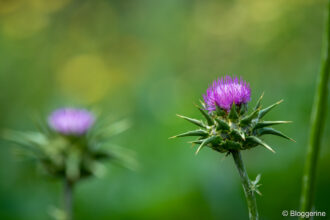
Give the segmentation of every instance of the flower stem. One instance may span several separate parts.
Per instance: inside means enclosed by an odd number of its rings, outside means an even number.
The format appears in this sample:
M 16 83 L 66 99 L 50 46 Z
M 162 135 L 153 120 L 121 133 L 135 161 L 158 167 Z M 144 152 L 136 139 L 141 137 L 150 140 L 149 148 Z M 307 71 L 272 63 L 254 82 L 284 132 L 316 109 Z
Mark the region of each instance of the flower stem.
M 66 220 L 72 220 L 73 218 L 73 193 L 74 183 L 66 178 L 64 180 L 64 205 L 66 216 Z
M 323 131 L 324 127 L 327 104 L 328 86 L 330 67 L 330 57 L 329 59 L 330 48 L 329 44 L 330 40 L 329 28 L 330 20 L 330 1 L 328 1 L 328 13 L 325 32 L 325 36 L 323 44 L 324 48 L 323 47 L 324 52 L 322 60 L 322 65 L 320 73 L 318 77 L 318 83 L 313 106 L 311 121 L 311 127 L 308 146 L 307 150 L 307 154 L 304 173 L 303 176 L 302 188 L 301 201 L 301 211 L 311 211 L 313 207 L 315 190 L 315 185 L 317 162 L 319 156 L 320 146 Z
M 247 202 L 249 213 L 249 219 L 252 220 L 258 220 L 258 214 L 256 201 L 255 194 L 251 187 L 251 182 L 249 178 L 244 165 L 243 162 L 240 151 L 233 151 L 230 153 L 232 153 L 235 163 L 240 175 L 242 184 Z
M 302 185 L 301 206 L 301 211 L 311 211 L 313 207 L 315 188 L 316 172 L 320 146 L 323 131 L 325 122 L 325 118 L 327 103 L 328 84 L 330 68 L 330 57 L 329 59 L 330 48 L 329 44 L 330 40 L 329 28 L 330 20 L 330 1 L 328 1 L 328 6 L 327 13 L 328 13 L 324 38 L 323 46 L 324 46 L 323 50 L 322 65 L 320 73 L 318 77 L 318 83 L 316 92 L 314 102 L 311 119 L 311 127 L 308 146 Z

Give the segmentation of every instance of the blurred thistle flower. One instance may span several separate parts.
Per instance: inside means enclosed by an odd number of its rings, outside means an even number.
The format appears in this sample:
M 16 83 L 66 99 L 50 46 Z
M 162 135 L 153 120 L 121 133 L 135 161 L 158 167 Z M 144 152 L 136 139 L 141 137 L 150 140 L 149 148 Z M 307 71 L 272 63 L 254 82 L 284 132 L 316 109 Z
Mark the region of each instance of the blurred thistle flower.
M 73 186 L 81 179 L 92 176 L 100 176 L 104 175 L 106 168 L 103 163 L 106 159 L 126 167 L 134 169 L 137 165 L 134 157 L 134 153 L 126 149 L 111 144 L 111 137 L 124 131 L 130 126 L 129 120 L 124 120 L 114 123 L 108 123 L 103 119 L 96 120 L 95 114 L 85 109 L 71 108 L 61 108 L 52 112 L 48 118 L 48 126 L 41 122 L 40 131 L 27 132 L 13 131 L 8 130 L 3 133 L 3 137 L 8 140 L 16 143 L 23 147 L 24 151 L 41 165 L 49 175 L 58 178 L 63 179 L 65 183 L 65 207 L 66 219 L 72 219 L 72 196 Z
M 49 124 L 51 128 L 52 128 L 56 131 L 62 134 L 69 135 L 82 135 L 86 133 L 91 127 L 94 123 L 95 119 L 93 114 L 90 112 L 84 109 L 68 108 L 62 108 L 57 110 L 56 110 L 49 116 L 48 121 Z
M 206 109 L 209 111 L 215 111 L 217 105 L 225 110 L 229 111 L 233 103 L 237 105 L 246 104 L 250 101 L 250 97 L 251 91 L 249 86 L 246 82 L 241 79 L 240 80 L 236 77 L 232 79 L 230 76 L 226 76 L 214 81 L 212 85 L 208 88 L 206 93 L 203 97 L 206 105 Z
M 251 92 L 249 84 L 241 79 L 226 76 L 216 81 L 207 89 L 206 95 L 203 94 L 204 102 L 201 101 L 202 106 L 196 106 L 204 117 L 206 121 L 191 118 L 179 115 L 178 116 L 198 126 L 199 129 L 190 131 L 177 135 L 171 138 L 193 136 L 199 137 L 190 143 L 199 145 L 196 151 L 196 155 L 203 147 L 208 147 L 221 153 L 226 153 L 226 156 L 232 155 L 241 178 L 248 204 L 249 212 L 249 217 L 254 220 L 258 219 L 258 214 L 254 192 L 260 194 L 258 189 L 260 178 L 259 174 L 254 182 L 250 180 L 246 172 L 241 156 L 240 151 L 250 149 L 260 145 L 273 152 L 276 152 L 260 138 L 264 135 L 274 135 L 294 141 L 282 133 L 269 126 L 288 123 L 291 121 L 264 121 L 263 118 L 267 113 L 282 102 L 282 100 L 261 110 L 261 102 L 263 94 L 259 99 L 251 112 L 247 115 L 247 106 L 250 100 Z

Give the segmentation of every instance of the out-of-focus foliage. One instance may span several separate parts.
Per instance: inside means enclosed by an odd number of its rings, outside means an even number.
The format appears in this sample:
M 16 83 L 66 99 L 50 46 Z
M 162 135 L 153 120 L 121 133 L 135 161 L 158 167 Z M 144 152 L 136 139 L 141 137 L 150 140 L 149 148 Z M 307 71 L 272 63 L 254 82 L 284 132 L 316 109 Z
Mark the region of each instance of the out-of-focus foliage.
M 247 219 L 245 203 L 237 172 L 232 161 L 205 149 L 196 157 L 188 145 L 180 141 L 167 140 L 171 136 L 194 127 L 174 117 L 176 113 L 199 118 L 199 112 L 191 106 L 197 102 L 213 80 L 225 74 L 240 75 L 251 83 L 253 103 L 264 90 L 265 94 L 264 106 L 283 98 L 284 102 L 277 110 L 266 115 L 264 120 L 275 118 L 294 121 L 292 125 L 283 127 L 283 131 L 298 142 L 292 143 L 276 138 L 266 138 L 276 149 L 276 154 L 257 148 L 244 152 L 243 156 L 251 178 L 262 172 L 261 188 L 263 197 L 257 198 L 262 219 L 280 219 L 282 210 L 298 209 L 301 177 L 304 160 L 316 76 L 319 71 L 321 41 L 326 0 L 276 1 L 253 0 L 249 1 L 185 0 L 143 0 L 139 1 L 81 0 L 1 0 L 0 5 L 0 127 L 25 131 L 34 129 L 31 122 L 36 115 L 46 115 L 54 108 L 66 105 L 98 106 L 99 111 L 111 118 L 129 117 L 133 124 L 132 128 L 113 139 L 114 143 L 131 149 L 137 152 L 141 167 L 137 173 L 113 166 L 107 167 L 107 174 L 103 179 L 85 180 L 76 188 L 75 207 L 76 219 Z M 51 206 L 60 202 L 61 184 L 52 179 L 43 179 L 32 162 L 17 158 L 14 145 L 0 141 L 0 219 L 48 219 Z M 330 197 L 328 168 L 330 164 L 329 136 L 325 135 L 320 159 L 317 186 L 316 209 L 327 211 Z M 325 133 L 330 133 L 327 125 Z

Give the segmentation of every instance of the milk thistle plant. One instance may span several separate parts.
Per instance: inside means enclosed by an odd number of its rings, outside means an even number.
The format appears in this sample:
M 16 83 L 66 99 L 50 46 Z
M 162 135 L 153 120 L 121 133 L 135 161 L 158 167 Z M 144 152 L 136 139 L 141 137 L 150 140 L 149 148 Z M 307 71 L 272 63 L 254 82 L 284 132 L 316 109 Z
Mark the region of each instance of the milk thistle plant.
M 217 80 L 207 89 L 206 93 L 203 97 L 204 101 L 200 101 L 202 106 L 196 106 L 206 120 L 200 120 L 178 115 L 180 117 L 190 122 L 199 127 L 199 129 L 190 131 L 177 135 L 171 138 L 191 136 L 196 136 L 197 140 L 190 142 L 198 145 L 196 155 L 203 147 L 208 147 L 216 151 L 228 155 L 232 155 L 240 176 L 247 202 L 250 220 L 254 220 L 258 219 L 258 214 L 255 193 L 260 194 L 258 188 L 259 186 L 260 176 L 259 174 L 253 182 L 248 177 L 241 155 L 241 151 L 261 146 L 273 152 L 275 152 L 269 145 L 262 140 L 262 136 L 267 135 L 275 135 L 289 140 L 293 140 L 271 126 L 288 123 L 290 121 L 267 121 L 263 120 L 264 116 L 271 110 L 282 102 L 282 100 L 265 108 L 261 108 L 262 94 L 250 114 L 247 110 L 247 106 L 251 99 L 251 90 L 249 84 L 241 79 L 226 76 Z
M 133 161 L 128 152 L 118 147 L 112 146 L 109 140 L 111 136 L 124 130 L 129 126 L 126 120 L 109 125 L 109 124 L 102 125 L 101 120 L 97 120 L 94 114 L 86 109 L 70 108 L 62 108 L 56 110 L 49 115 L 47 124 L 44 128 L 37 132 L 6 131 L 3 136 L 8 140 L 15 142 L 24 147 L 32 158 L 36 160 L 41 167 L 51 176 L 63 180 L 64 184 L 64 212 L 59 212 L 61 217 L 56 218 L 69 220 L 73 219 L 73 191 L 74 187 L 81 179 L 93 176 L 100 176 L 104 172 L 105 168 L 102 162 L 106 160 L 110 160 L 118 162 L 125 166 L 131 166 Z

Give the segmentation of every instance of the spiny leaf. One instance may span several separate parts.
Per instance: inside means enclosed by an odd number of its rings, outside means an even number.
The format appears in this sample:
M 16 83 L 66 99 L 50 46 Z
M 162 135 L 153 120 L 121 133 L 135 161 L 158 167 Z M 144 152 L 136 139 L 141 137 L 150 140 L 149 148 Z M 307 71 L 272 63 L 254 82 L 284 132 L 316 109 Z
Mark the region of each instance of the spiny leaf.
M 259 122 L 254 126 L 254 130 L 255 129 L 271 126 L 274 125 L 283 124 L 292 123 L 292 121 L 265 121 L 261 122 Z
M 28 150 L 29 150 L 37 155 L 43 155 L 43 150 L 45 146 L 49 143 L 47 136 L 42 133 L 38 132 L 24 132 L 9 130 L 4 130 L 0 135 L 2 138 L 8 141 L 15 143 L 24 148 Z
M 194 144 L 200 144 L 204 141 L 202 140 L 196 140 L 194 141 L 190 141 L 187 143 Z
M 262 195 L 258 188 L 259 188 L 261 184 L 258 184 L 260 180 L 261 176 L 261 174 L 258 174 L 255 180 L 251 182 L 251 189 L 257 193 L 261 196 Z
M 240 115 L 244 115 L 247 111 L 247 104 L 241 104 L 239 112 Z
M 237 129 L 232 129 L 231 133 L 235 136 L 240 138 L 241 140 L 245 140 L 245 136 L 244 132 L 241 131 Z
M 243 118 L 240 122 L 240 125 L 246 125 L 250 124 L 253 119 L 257 116 L 260 110 L 259 108 L 257 109 L 256 109 L 251 113 Z
M 217 130 L 229 130 L 230 128 L 229 124 L 223 120 L 218 118 L 215 118 L 215 119 L 217 123 Z
M 105 143 L 101 144 L 104 145 L 99 147 L 102 148 L 109 154 L 109 155 L 113 162 L 121 166 L 132 170 L 136 170 L 139 169 L 139 164 L 136 158 L 137 158 L 136 153 L 132 150 L 120 146 L 114 145 L 108 142 L 109 143 Z
M 177 113 L 177 116 L 186 120 L 200 127 L 205 128 L 206 128 L 206 127 L 202 121 L 195 119 L 190 118 L 185 116 L 179 115 Z
M 257 184 L 258 184 L 261 178 L 261 174 L 258 174 L 255 180 L 251 182 L 253 183 L 252 184 L 256 185 Z
M 205 109 L 206 107 L 204 102 L 200 99 L 199 101 L 203 108 Z
M 281 131 L 278 131 L 272 128 L 262 128 L 257 131 L 260 136 L 267 134 L 276 135 L 292 141 L 295 142 L 296 142 L 296 141 L 280 132 Z
M 206 139 L 203 140 L 203 141 L 198 148 L 195 154 L 197 155 L 202 148 L 208 144 L 212 142 L 218 138 L 217 136 L 213 136 L 211 137 L 210 137 Z
M 237 142 L 229 140 L 226 141 L 222 143 L 221 142 L 221 147 L 225 148 L 223 149 L 232 150 L 237 150 L 241 149 L 241 144 L 240 144 Z
M 260 108 L 262 99 L 264 95 L 264 91 L 258 100 L 255 107 L 254 106 L 254 110 L 256 110 Z
M 257 187 L 256 189 L 255 187 L 254 191 L 260 196 L 262 196 L 262 194 Z M 259 187 L 259 185 L 256 186 Z
M 268 145 L 260 139 L 254 136 L 250 136 L 245 139 L 248 141 L 249 141 L 259 144 L 263 146 L 274 153 L 276 152 Z
M 211 126 L 212 125 L 214 125 L 214 122 L 209 114 L 204 110 L 198 106 L 196 104 L 196 106 L 205 118 L 207 122 L 207 124 Z
M 272 109 L 284 101 L 282 100 L 279 101 L 269 106 L 268 107 L 261 110 L 260 111 L 258 117 L 259 119 L 263 118 L 265 114 L 266 114 Z
M 112 158 L 112 156 L 109 152 L 102 150 L 98 150 L 100 151 L 92 152 L 91 154 L 94 159 L 99 160 L 108 159 Z
M 171 137 L 170 138 L 170 139 L 179 137 L 194 136 L 206 136 L 208 133 L 206 131 L 199 129 L 198 130 L 190 131 L 184 133 Z
M 126 119 L 122 119 L 122 120 L 115 122 L 110 123 L 106 123 L 107 121 L 106 119 L 103 123 L 103 121 L 97 125 L 96 125 L 95 129 L 93 129 L 91 133 L 87 134 L 90 135 L 88 136 L 96 140 L 103 141 L 107 140 L 108 139 L 125 131 L 131 127 L 131 123 L 130 120 Z
M 218 116 L 222 116 L 226 115 L 226 111 L 216 104 L 216 112 Z
M 237 112 L 235 103 L 233 103 L 229 113 L 229 119 L 234 120 L 234 121 L 238 119 L 238 113 Z

